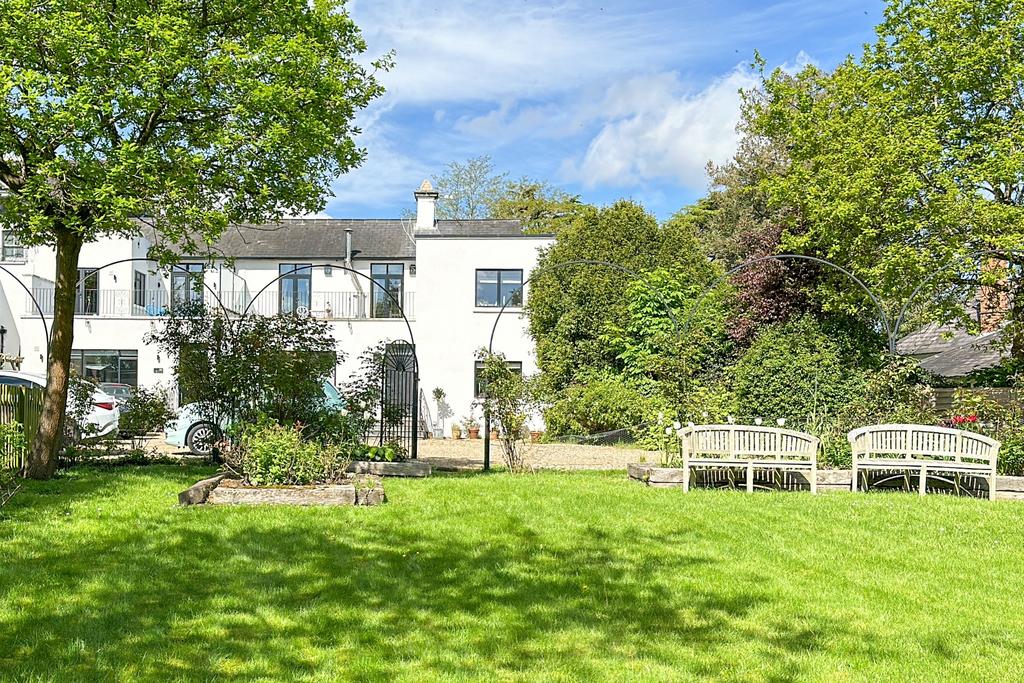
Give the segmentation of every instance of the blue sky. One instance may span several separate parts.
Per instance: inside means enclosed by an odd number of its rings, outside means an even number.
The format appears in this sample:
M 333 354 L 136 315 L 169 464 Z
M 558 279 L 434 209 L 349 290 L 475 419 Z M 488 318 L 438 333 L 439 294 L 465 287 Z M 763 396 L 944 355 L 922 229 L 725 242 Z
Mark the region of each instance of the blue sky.
M 413 205 L 412 191 L 423 179 L 437 176 L 448 162 L 489 154 L 498 170 L 548 181 L 593 203 L 604 204 L 625 196 L 639 201 L 662 219 L 706 193 L 706 161 L 727 159 L 735 146 L 739 88 L 755 83 L 749 68 L 755 49 L 773 66 L 791 67 L 809 61 L 828 68 L 872 39 L 884 5 L 872 0 L 821 0 L 690 2 L 628 0 L 545 2 L 530 0 L 350 0 L 349 9 L 367 39 L 371 57 L 395 50 L 396 68 L 381 77 L 389 92 L 358 117 L 368 158 L 362 167 L 338 179 L 325 213 L 337 217 L 395 217 Z

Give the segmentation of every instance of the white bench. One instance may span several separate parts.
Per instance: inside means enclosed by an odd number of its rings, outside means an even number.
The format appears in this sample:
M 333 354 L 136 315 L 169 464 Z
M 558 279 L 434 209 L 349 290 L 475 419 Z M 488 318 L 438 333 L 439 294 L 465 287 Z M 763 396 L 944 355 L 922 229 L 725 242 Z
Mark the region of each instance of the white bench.
M 851 431 L 848 436 L 852 451 L 852 491 L 857 491 L 859 473 L 874 470 L 906 470 L 909 484 L 909 475 L 916 471 L 918 475 L 918 493 L 925 496 L 927 476 L 939 473 L 953 474 L 952 484 L 959 491 L 960 475 L 967 474 L 988 479 L 989 499 L 994 499 L 997 457 L 1001 442 L 980 434 L 968 431 L 920 425 L 896 424 L 884 424 L 864 427 Z
M 760 469 L 807 472 L 811 493 L 817 493 L 817 457 L 820 441 L 817 437 L 805 433 L 779 428 L 728 424 L 724 425 L 698 425 L 685 427 L 678 432 L 681 443 L 681 452 L 683 464 L 683 489 L 689 491 L 691 468 L 700 467 L 731 468 L 744 468 L 746 472 L 746 490 L 752 493 L 754 486 L 754 471 Z

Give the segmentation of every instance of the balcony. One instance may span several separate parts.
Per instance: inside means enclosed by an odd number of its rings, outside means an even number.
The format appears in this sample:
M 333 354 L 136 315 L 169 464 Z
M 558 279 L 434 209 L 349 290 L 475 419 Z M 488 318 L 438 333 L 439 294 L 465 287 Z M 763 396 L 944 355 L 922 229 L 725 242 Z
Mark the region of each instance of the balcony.
M 326 320 L 388 319 L 401 317 L 388 300 L 372 310 L 367 292 L 312 292 L 308 298 L 287 298 L 283 303 L 277 290 L 267 290 L 253 300 L 250 293 L 225 291 L 219 294 L 223 306 L 232 314 L 240 314 L 248 305 L 250 313 L 271 316 L 284 312 L 311 316 Z M 163 315 L 173 304 L 166 289 L 140 291 L 112 289 L 88 290 L 78 295 L 76 302 L 76 316 L 83 318 L 151 318 Z M 52 317 L 54 305 L 54 288 L 33 288 L 32 294 L 45 316 Z M 403 307 L 407 317 L 414 318 L 415 292 L 404 292 Z M 212 292 L 204 291 L 201 296 L 206 305 L 214 309 L 220 308 Z M 25 316 L 39 315 L 31 299 L 26 297 Z

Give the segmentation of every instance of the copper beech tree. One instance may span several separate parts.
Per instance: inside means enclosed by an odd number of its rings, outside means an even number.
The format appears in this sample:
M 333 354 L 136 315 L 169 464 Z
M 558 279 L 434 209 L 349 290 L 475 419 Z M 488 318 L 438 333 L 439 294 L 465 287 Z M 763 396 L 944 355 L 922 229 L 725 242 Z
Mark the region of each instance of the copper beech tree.
M 26 476 L 45 479 L 55 471 L 60 422 L 66 405 L 79 255 L 83 244 L 103 237 L 136 234 L 140 221 L 149 225 L 162 246 L 155 255 L 164 260 L 214 241 L 231 223 L 272 221 L 286 214 L 321 210 L 332 179 L 361 163 L 365 152 L 355 145 L 354 115 L 383 92 L 375 73 L 391 66 L 390 54 L 370 63 L 359 59 L 367 47 L 340 0 L 3 0 L 0 11 L 0 222 L 28 245 L 56 248 L 54 318 L 46 363 L 47 381 L 42 419 L 27 461 Z

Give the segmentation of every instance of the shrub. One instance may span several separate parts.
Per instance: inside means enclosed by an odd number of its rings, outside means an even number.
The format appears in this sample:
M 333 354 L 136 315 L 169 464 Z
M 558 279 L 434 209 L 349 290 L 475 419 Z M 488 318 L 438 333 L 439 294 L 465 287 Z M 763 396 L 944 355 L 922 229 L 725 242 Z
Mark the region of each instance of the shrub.
M 84 438 L 88 438 L 96 429 L 95 425 L 88 423 L 86 419 L 93 407 L 93 395 L 97 388 L 97 384 L 90 380 L 72 372 L 69 378 L 68 394 L 64 424 L 65 440 L 67 444 L 76 445 Z
M 1016 399 L 1006 406 L 980 392 L 960 389 L 954 393 L 953 404 L 954 417 L 950 422 L 950 426 L 981 433 L 1001 441 L 1001 446 L 997 462 L 998 472 L 1003 475 L 1024 476 L 1024 407 Z
M 132 446 L 134 450 L 140 450 L 142 446 L 142 438 L 149 432 L 164 429 L 168 422 L 175 418 L 175 412 L 171 410 L 166 401 L 164 392 L 159 388 L 148 389 L 144 387 L 135 388 L 128 398 L 122 402 L 120 407 L 119 430 L 121 435 L 132 440 Z
M 522 374 L 511 369 L 504 356 L 482 349 L 477 352 L 477 359 L 483 362 L 481 377 L 485 387 L 485 397 L 480 401 L 486 413 L 490 415 L 499 431 L 499 437 L 506 466 L 513 472 L 520 472 L 526 470 L 526 440 L 523 435 L 527 430 L 527 421 L 534 403 L 532 390 L 528 381 Z
M 287 427 L 266 420 L 239 429 L 236 447 L 229 464 L 239 469 L 246 482 L 255 485 L 299 485 L 317 483 L 333 483 L 343 479 L 352 455 L 352 446 L 348 444 L 321 444 L 315 441 L 304 441 L 301 428 L 297 426 Z
M 650 422 L 659 409 L 659 401 L 653 397 L 653 391 L 643 383 L 608 373 L 600 373 L 569 386 L 545 411 L 545 422 L 549 435 L 555 436 L 578 435 L 590 435 L 617 430 L 628 430 L 632 433 Z
M 0 508 L 21 488 L 17 478 L 17 470 L 11 467 L 6 467 L 4 461 L 10 459 L 16 459 L 16 455 L 24 452 L 26 440 L 22 425 L 17 422 L 0 423 Z
M 820 420 L 829 415 L 837 415 L 850 398 L 859 392 L 862 377 L 857 370 L 844 366 L 839 346 L 827 336 L 813 318 L 803 317 L 789 323 L 765 328 L 734 367 L 737 408 L 742 419 L 761 417 L 773 421 L 778 418 L 800 422 Z

